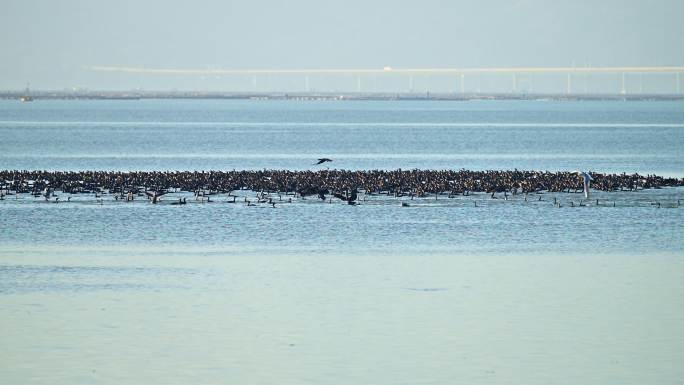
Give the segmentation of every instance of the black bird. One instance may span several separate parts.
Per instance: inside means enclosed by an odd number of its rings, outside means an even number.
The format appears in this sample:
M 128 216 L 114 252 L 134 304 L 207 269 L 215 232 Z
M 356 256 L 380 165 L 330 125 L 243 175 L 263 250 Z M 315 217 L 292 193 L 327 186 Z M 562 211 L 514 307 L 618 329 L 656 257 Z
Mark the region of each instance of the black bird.
M 145 191 L 145 193 L 154 205 L 155 204 L 157 203 L 162 199 L 160 198 L 167 193 L 164 191 L 161 192 L 155 191 L 153 193 L 148 191 Z
M 187 203 L 186 200 L 186 198 L 179 198 L 177 202 L 172 202 L 171 205 L 183 205 Z
M 313 165 L 317 165 L 327 162 L 332 162 L 332 159 L 326 158 L 319 158 L 317 163 L 316 163 Z
M 345 190 L 345 194 L 343 195 L 339 193 L 333 193 L 334 196 L 339 199 L 347 202 L 347 204 L 352 205 L 356 205 L 357 203 L 356 201 L 358 197 L 357 189 L 355 188 L 351 191 L 350 195 L 348 190 Z

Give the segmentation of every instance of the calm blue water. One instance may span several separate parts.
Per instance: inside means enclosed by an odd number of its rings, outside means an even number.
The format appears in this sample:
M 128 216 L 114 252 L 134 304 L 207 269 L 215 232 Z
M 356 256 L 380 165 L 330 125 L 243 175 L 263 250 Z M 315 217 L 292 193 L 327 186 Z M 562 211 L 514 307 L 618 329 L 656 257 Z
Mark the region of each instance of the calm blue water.
M 0 106 L 0 169 L 103 170 L 318 169 L 311 164 L 321 155 L 335 159 L 330 167 L 352 169 L 430 168 L 588 170 L 684 176 L 684 104 L 678 102 L 362 102 L 233 101 L 144 100 L 140 101 L 38 101 L 30 104 L 3 100 Z M 35 198 L 7 199 L 0 203 L 5 231 L 0 242 L 18 254 L 31 247 L 58 246 L 120 247 L 138 245 L 176 247 L 183 245 L 239 253 L 440 253 L 445 254 L 584 252 L 612 253 L 683 252 L 682 208 L 654 209 L 656 201 L 673 207 L 684 195 L 680 188 L 632 193 L 595 193 L 601 204 L 575 208 L 580 196 L 559 194 L 524 201 L 522 195 L 509 201 L 491 200 L 486 196 L 416 200 L 411 208 L 400 208 L 398 200 L 372 196 L 360 207 L 321 203 L 315 199 L 280 205 L 276 208 L 225 204 L 227 198 L 217 197 L 215 205 L 151 206 L 142 200 L 126 204 L 105 196 L 101 205 L 92 197 L 74 196 L 71 203 L 49 204 Z M 556 210 L 552 203 L 554 197 L 565 205 Z
M 332 167 L 350 169 L 434 168 L 575 170 L 589 169 L 607 172 L 640 172 L 684 176 L 684 159 L 681 148 L 684 141 L 684 104 L 680 102 L 426 102 L 354 102 L 144 100 L 140 101 L 40 101 L 20 104 L 14 101 L 0 101 L 0 166 L 7 169 L 47 169 L 72 170 L 95 169 L 148 170 L 189 169 L 194 170 L 225 169 L 311 169 L 312 159 L 323 156 L 335 159 Z
M 684 374 L 684 212 L 682 187 L 634 192 L 596 193 L 580 207 L 580 194 L 543 194 L 491 200 L 488 194 L 415 199 L 405 208 L 396 197 L 363 196 L 358 207 L 310 199 L 251 207 L 215 195 L 213 203 L 200 203 L 187 194 L 171 194 L 155 206 L 141 197 L 132 202 L 117 201 L 110 195 L 60 195 L 59 204 L 35 197 L 9 195 L 0 201 L 0 328 L 0 383 L 41 385 L 68 384 L 302 384 L 534 384 L 680 384 Z M 586 170 L 684 176 L 684 104 L 660 102 L 351 102 L 150 100 L 138 101 L 38 101 L 31 103 L 0 101 L 0 169 L 104 170 L 317 169 L 311 164 L 321 155 L 335 159 L 328 167 L 354 169 L 432 168 Z M 187 195 L 188 205 L 171 206 L 169 202 Z M 254 192 L 240 191 L 241 196 L 255 201 Z

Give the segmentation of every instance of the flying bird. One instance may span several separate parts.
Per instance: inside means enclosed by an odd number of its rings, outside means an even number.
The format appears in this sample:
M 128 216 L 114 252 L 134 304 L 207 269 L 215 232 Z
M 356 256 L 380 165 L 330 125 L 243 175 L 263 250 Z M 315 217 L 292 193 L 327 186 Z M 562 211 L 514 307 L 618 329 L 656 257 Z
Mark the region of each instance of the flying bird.
M 319 158 L 317 163 L 316 163 L 313 165 L 317 165 L 327 162 L 332 162 L 332 159 L 326 158 Z
M 165 190 L 160 192 L 156 191 L 153 192 L 145 191 L 145 193 L 148 197 L 148 198 L 153 204 L 157 204 L 161 199 L 162 196 L 166 194 Z

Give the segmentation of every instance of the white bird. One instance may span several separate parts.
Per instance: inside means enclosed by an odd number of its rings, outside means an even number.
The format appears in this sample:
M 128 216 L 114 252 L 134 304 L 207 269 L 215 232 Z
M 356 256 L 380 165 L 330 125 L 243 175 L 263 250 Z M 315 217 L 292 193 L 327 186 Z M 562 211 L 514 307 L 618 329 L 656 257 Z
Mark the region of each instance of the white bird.
M 576 172 L 583 178 L 583 182 L 584 194 L 585 198 L 588 198 L 589 196 L 590 181 L 593 180 L 593 179 L 589 173 L 580 171 Z

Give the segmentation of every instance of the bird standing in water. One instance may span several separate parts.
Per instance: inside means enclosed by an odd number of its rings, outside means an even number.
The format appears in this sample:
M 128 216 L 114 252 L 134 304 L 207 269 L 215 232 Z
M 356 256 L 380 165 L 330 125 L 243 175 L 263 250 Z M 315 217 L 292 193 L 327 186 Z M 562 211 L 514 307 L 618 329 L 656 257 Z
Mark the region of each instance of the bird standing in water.
M 589 198 L 589 194 L 590 182 L 593 179 L 589 173 L 585 172 L 581 172 L 577 171 L 581 176 L 583 179 L 583 186 L 584 194 L 585 198 Z

